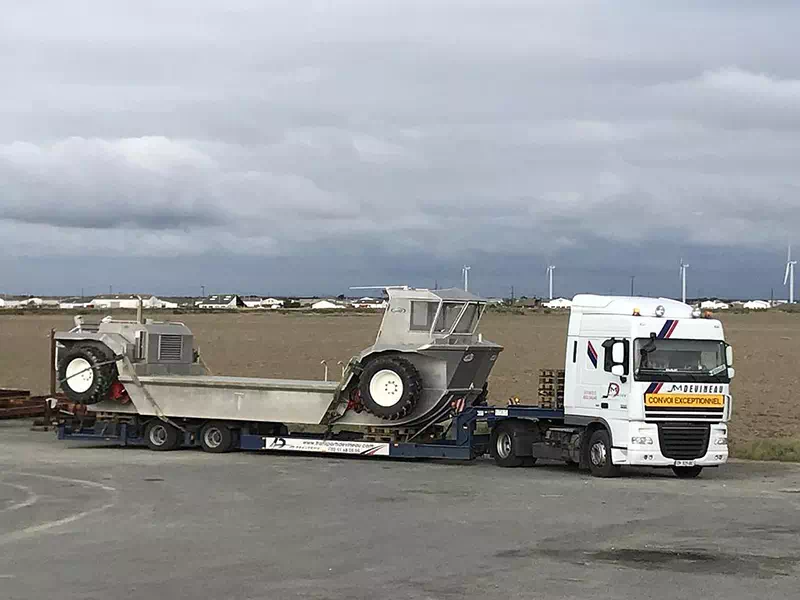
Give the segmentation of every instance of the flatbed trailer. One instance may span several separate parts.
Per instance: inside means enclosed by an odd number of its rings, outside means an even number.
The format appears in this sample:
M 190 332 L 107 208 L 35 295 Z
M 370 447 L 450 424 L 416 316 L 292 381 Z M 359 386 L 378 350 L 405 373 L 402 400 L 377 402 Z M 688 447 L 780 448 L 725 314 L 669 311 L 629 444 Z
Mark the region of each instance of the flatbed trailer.
M 382 441 L 375 433 L 343 432 L 324 434 L 287 433 L 266 435 L 258 432 L 258 424 L 242 425 L 230 449 L 259 452 L 297 452 L 404 458 L 439 458 L 455 460 L 472 460 L 491 451 L 496 460 L 498 452 L 492 450 L 497 443 L 499 425 L 523 421 L 541 421 L 556 425 L 563 422 L 564 411 L 530 406 L 510 405 L 506 407 L 470 407 L 455 415 L 441 437 L 416 442 L 414 434 L 404 441 Z M 77 422 L 62 422 L 58 428 L 58 440 L 106 443 L 125 447 L 147 446 L 143 428 L 125 421 L 99 419 L 91 426 L 82 426 Z M 181 448 L 202 447 L 197 430 L 186 429 L 180 444 Z M 482 432 L 477 432 L 478 424 L 486 424 Z

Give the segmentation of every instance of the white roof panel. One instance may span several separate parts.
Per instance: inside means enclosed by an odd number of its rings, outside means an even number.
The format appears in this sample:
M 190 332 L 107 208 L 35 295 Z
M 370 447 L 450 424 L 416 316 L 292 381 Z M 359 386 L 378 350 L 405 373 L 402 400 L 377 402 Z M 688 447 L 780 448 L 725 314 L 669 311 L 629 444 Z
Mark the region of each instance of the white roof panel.
M 664 318 L 690 318 L 692 314 L 692 307 L 676 300 L 665 298 L 631 297 L 621 296 L 606 296 L 586 294 L 582 294 L 574 296 L 571 310 L 578 313 L 589 314 L 632 315 L 637 308 L 641 316 L 654 316 L 657 306 L 663 306 L 665 311 Z

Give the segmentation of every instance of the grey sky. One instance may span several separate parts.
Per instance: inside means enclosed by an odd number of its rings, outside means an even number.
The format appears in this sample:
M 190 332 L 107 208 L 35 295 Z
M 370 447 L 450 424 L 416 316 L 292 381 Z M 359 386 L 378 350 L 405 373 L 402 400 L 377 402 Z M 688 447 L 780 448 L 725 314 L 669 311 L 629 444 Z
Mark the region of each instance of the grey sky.
M 331 2 L 274 1 L 64 2 L 53 0 L 14 3 L 0 22 L 0 292 L 63 293 L 114 288 L 193 294 L 200 287 L 271 293 L 333 293 L 363 283 L 456 284 L 462 263 L 474 264 L 473 281 L 486 294 L 545 292 L 544 265 L 554 261 L 561 293 L 627 291 L 631 272 L 649 293 L 676 294 L 678 259 L 690 261 L 690 293 L 765 296 L 772 287 L 780 297 L 786 242 L 794 238 L 800 255 L 800 68 L 797 64 L 800 8 L 797 2 L 681 2 L 389 1 Z

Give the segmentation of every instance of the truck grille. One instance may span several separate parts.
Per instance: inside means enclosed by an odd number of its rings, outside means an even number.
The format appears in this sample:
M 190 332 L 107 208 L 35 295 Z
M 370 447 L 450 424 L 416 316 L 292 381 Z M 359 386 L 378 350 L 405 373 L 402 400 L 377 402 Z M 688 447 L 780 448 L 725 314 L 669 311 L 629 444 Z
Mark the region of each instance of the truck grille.
M 701 458 L 706 455 L 710 434 L 710 424 L 678 423 L 658 423 L 659 442 L 662 454 L 666 457 L 677 460 L 691 460 Z
M 650 422 L 667 421 L 678 419 L 687 421 L 717 423 L 722 422 L 724 417 L 724 407 L 688 408 L 676 408 L 668 407 L 652 408 L 645 406 L 645 419 Z
M 183 352 L 183 336 L 179 335 L 162 335 L 159 337 L 158 356 L 158 360 L 172 362 L 181 361 Z

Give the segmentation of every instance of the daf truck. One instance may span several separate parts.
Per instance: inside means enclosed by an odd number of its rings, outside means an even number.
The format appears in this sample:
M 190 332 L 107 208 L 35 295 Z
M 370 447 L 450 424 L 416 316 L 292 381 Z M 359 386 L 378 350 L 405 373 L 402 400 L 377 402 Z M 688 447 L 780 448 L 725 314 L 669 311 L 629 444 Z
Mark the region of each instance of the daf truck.
M 734 376 L 732 348 L 725 342 L 722 323 L 688 305 L 671 299 L 578 295 L 573 299 L 567 331 L 564 370 L 563 408 L 558 419 L 504 419 L 493 428 L 491 450 L 496 461 L 503 466 L 517 466 L 541 458 L 559 459 L 587 466 L 595 475 L 607 477 L 618 475 L 622 466 L 670 467 L 678 477 L 697 477 L 704 467 L 717 467 L 728 460 L 728 425 L 733 407 L 729 384 Z

